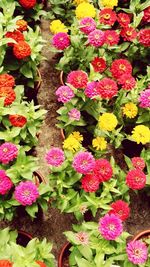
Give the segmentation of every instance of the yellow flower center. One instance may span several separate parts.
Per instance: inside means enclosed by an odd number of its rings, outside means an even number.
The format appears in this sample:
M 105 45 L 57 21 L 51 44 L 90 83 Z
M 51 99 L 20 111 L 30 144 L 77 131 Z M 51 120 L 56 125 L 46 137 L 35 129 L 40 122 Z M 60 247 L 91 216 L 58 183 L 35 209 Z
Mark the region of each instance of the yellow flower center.
M 104 17 L 106 20 L 110 19 L 110 13 L 109 15 L 108 13 L 104 15 Z
M 126 70 L 126 69 L 125 65 L 121 64 L 119 66 L 120 71 L 121 70 Z

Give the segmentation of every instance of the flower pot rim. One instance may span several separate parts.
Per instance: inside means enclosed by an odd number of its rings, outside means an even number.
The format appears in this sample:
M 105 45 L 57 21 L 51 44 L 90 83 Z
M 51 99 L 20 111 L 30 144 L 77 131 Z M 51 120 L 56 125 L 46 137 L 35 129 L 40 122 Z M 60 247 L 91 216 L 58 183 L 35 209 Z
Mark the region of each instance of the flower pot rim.
M 63 128 L 60 129 L 61 136 L 63 141 L 65 140 L 65 133 Z
M 37 93 L 40 88 L 42 83 L 42 79 L 41 74 L 39 68 L 37 68 L 37 74 L 39 78 L 40 79 L 36 82 L 38 83 L 35 83 L 35 91 L 37 91 Z
M 133 241 L 135 241 L 141 239 L 141 237 L 146 235 L 149 234 L 150 234 L 150 229 L 146 229 L 148 230 L 141 231 L 137 234 L 134 236 Z
M 65 85 L 64 82 L 63 78 L 64 72 L 62 70 L 60 73 L 60 81 L 61 85 L 65 86 L 63 85 Z
M 61 250 L 60 251 L 58 259 L 58 267 L 63 267 L 62 262 L 63 264 L 63 257 L 66 250 L 68 250 L 71 245 L 71 243 L 70 242 L 66 242 L 63 246 Z
M 37 177 L 40 177 L 41 181 L 46 184 L 47 184 L 47 181 L 43 175 L 42 175 L 40 171 L 35 171 L 34 170 L 33 175 L 39 176 Z M 38 184 L 37 180 L 35 178 L 35 183 Z
M 30 240 L 33 239 L 33 236 L 29 233 L 23 230 L 17 230 L 19 236 L 19 234 L 21 234 L 29 238 Z

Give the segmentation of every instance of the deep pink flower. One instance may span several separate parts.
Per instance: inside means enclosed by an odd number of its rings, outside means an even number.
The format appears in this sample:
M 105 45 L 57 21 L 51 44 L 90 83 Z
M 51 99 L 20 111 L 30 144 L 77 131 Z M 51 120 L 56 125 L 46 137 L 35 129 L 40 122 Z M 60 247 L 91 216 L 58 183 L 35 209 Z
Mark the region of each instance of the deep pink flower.
M 118 83 L 122 85 L 122 89 L 125 90 L 131 90 L 135 87 L 136 83 L 136 81 L 134 77 L 130 74 L 124 74 L 118 79 Z
M 105 39 L 105 35 L 103 31 L 97 29 L 93 31 L 88 35 L 88 40 L 91 45 L 95 47 L 101 47 L 104 43 Z
M 84 92 L 87 97 L 90 98 L 94 98 L 94 96 L 98 95 L 97 88 L 97 82 L 95 81 L 91 82 L 88 83 Z
M 70 44 L 70 38 L 68 34 L 63 32 L 60 32 L 56 34 L 53 36 L 52 42 L 53 46 L 59 50 L 63 50 L 67 48 Z
M 104 159 L 99 159 L 95 161 L 94 173 L 98 178 L 100 182 L 104 182 L 109 180 L 112 176 L 113 174 L 113 170 L 111 166 L 111 165 L 108 160 Z
M 118 79 L 119 78 L 124 74 L 128 74 L 128 75 L 130 74 L 131 76 L 132 70 L 132 66 L 130 62 L 128 60 L 124 59 L 117 59 L 113 61 L 111 67 L 111 69 L 110 70 L 114 78 Z
M 104 58 L 100 57 L 95 57 L 92 61 L 91 63 L 93 67 L 95 72 L 100 72 L 100 73 L 104 72 L 104 71 L 106 68 L 106 62 Z
M 82 245 L 88 245 L 89 241 L 89 238 L 87 233 L 85 232 L 80 232 L 76 233 L 75 237 L 76 235 L 76 240 Z
M 59 148 L 55 147 L 54 147 L 50 149 L 47 153 L 45 157 L 46 160 L 49 165 L 57 167 L 61 165 L 62 165 L 63 161 L 64 163 L 65 157 L 63 150 Z
M 110 99 L 115 96 L 116 96 L 118 92 L 118 88 L 117 83 L 113 80 L 109 78 L 104 78 L 98 82 L 97 85 L 97 89 L 98 95 L 99 95 L 104 99 Z
M 128 14 L 124 13 L 120 12 L 122 13 L 120 13 L 116 16 L 119 17 L 117 19 L 119 23 L 122 27 L 124 27 L 128 26 L 129 23 L 130 25 L 130 16 Z
M 140 96 L 138 100 L 139 100 L 140 104 L 139 106 L 143 108 L 149 108 L 150 106 L 150 89 L 147 89 L 143 91 L 140 93 Z
M 93 174 L 95 173 L 89 173 L 91 174 L 86 174 L 82 179 L 81 181 L 82 185 L 81 187 L 85 190 L 83 191 L 90 192 L 96 192 L 99 188 L 99 183 L 100 185 L 99 179 L 98 177 Z
M 150 21 L 150 6 L 145 9 L 144 10 L 144 15 L 142 19 L 143 21 L 149 23 Z
M 70 101 L 75 95 L 73 91 L 70 87 L 66 86 L 60 86 L 56 91 L 56 93 L 55 93 L 58 98 L 58 101 L 64 103 L 66 103 Z
M 134 157 L 131 159 L 133 167 L 137 169 L 143 170 L 145 167 L 145 162 L 143 158 L 139 157 Z
M 13 184 L 10 178 L 9 178 L 4 170 L 0 170 L 0 195 L 4 195 L 10 190 L 13 185 Z
M 105 33 L 105 43 L 111 46 L 116 45 L 118 44 L 119 40 L 119 34 L 114 30 L 106 30 Z
M 76 70 L 78 71 L 72 71 L 68 74 L 67 79 L 67 83 L 68 83 L 74 86 L 75 88 L 80 89 L 85 88 L 88 82 L 88 77 L 87 73 L 81 70 Z
M 120 236 L 123 231 L 123 227 L 121 219 L 117 216 L 113 214 L 106 214 L 105 216 L 100 219 L 99 224 L 99 228 L 98 228 L 100 232 L 104 239 L 109 240 L 114 240 L 118 237 Z
M 132 41 L 137 37 L 137 33 L 135 29 L 135 28 L 127 26 L 128 27 L 124 27 L 121 31 L 120 34 L 122 37 L 124 41 Z
M 74 158 L 73 163 L 72 165 L 75 170 L 80 173 L 85 174 L 86 174 L 92 171 L 95 165 L 95 160 L 91 153 L 89 152 L 80 152 L 76 154 Z
M 132 241 L 127 244 L 127 248 L 126 249 L 128 257 L 128 260 L 134 264 L 143 264 L 147 261 L 148 257 L 148 249 L 145 243 L 140 240 L 135 240 L 137 241 Z
M 16 146 L 17 145 L 12 144 L 14 143 L 5 142 L 7 143 L 3 143 L 0 147 L 0 162 L 2 162 L 2 164 L 7 164 L 12 161 L 16 158 L 18 154 L 18 150 Z
M 146 176 L 142 170 L 138 169 L 132 169 L 134 170 L 130 170 L 127 174 L 126 179 L 126 183 L 128 187 L 134 190 L 139 190 L 145 187 L 146 181 Z
M 71 109 L 68 113 L 69 117 L 70 120 L 74 120 L 79 121 L 81 116 L 81 115 L 80 111 L 75 108 Z
M 124 221 L 129 217 L 130 213 L 130 209 L 128 203 L 125 202 L 121 200 L 118 200 L 114 202 L 110 205 L 111 209 L 109 212 L 109 214 L 114 214 L 119 217 L 122 221 Z
M 90 17 L 87 17 L 83 18 L 80 22 L 80 30 L 86 34 L 88 34 L 94 30 L 96 29 L 96 23 L 94 19 Z
M 139 43 L 144 46 L 147 47 L 149 47 L 150 45 L 150 29 L 148 28 L 144 28 L 146 29 L 141 29 L 138 35 Z
M 15 199 L 24 206 L 28 206 L 32 205 L 36 201 L 39 196 L 39 194 L 37 186 L 31 181 L 27 181 L 23 182 L 20 182 L 19 185 L 16 186 L 14 194 Z

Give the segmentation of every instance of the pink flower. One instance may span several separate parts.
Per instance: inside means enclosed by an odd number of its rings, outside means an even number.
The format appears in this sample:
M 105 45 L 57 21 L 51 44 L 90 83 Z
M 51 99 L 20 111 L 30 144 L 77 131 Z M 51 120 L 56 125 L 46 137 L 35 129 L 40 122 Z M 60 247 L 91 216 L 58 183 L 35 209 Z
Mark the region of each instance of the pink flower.
M 127 248 L 126 249 L 128 257 L 128 260 L 134 264 L 142 264 L 146 262 L 148 258 L 148 249 L 145 243 L 140 240 L 135 240 L 137 241 L 132 241 L 127 244 Z
M 67 86 L 60 86 L 56 91 L 56 93 L 55 93 L 58 98 L 58 101 L 64 103 L 66 103 L 70 101 L 75 95 L 72 89 Z
M 144 188 L 146 183 L 146 176 L 142 170 L 138 169 L 134 169 L 132 170 L 131 170 L 127 173 L 126 178 L 126 183 L 128 187 L 134 190 L 139 190 Z
M 91 82 L 88 83 L 84 92 L 87 97 L 90 98 L 94 98 L 94 96 L 98 95 L 97 88 L 97 82 L 95 81 Z
M 110 99 L 117 95 L 118 91 L 118 87 L 116 82 L 113 80 L 109 78 L 104 78 L 98 82 L 97 85 L 97 90 L 98 94 L 102 97 L 100 98 L 106 99 Z
M 73 109 L 69 111 L 68 116 L 69 114 L 69 119 L 72 120 L 74 120 L 79 121 L 81 116 L 80 111 L 79 111 L 75 108 L 73 108 Z
M 96 29 L 96 23 L 93 18 L 89 17 L 87 17 L 83 18 L 80 22 L 80 30 L 86 34 L 88 34 L 94 30 Z
M 0 147 L 0 162 L 2 162 L 2 164 L 7 164 L 11 161 L 12 161 L 16 158 L 18 154 L 18 150 L 16 146 L 16 145 L 13 144 L 13 143 L 5 142 L 7 143 L 3 143 Z
M 91 45 L 95 47 L 99 47 L 103 45 L 105 40 L 105 35 L 103 31 L 97 29 L 93 31 L 88 35 L 88 40 Z
M 122 85 L 122 89 L 125 90 L 131 90 L 135 87 L 136 83 L 136 81 L 134 77 L 130 74 L 124 74 L 118 79 L 118 83 Z
M 89 238 L 87 233 L 85 232 L 79 232 L 76 234 L 76 238 L 77 242 L 78 242 L 82 245 L 88 245 L 89 241 Z
M 132 166 L 133 164 L 134 168 L 142 170 L 145 168 L 145 162 L 143 158 L 139 157 L 134 157 L 130 160 L 132 161 Z
M 106 30 L 105 33 L 105 43 L 111 46 L 116 45 L 118 44 L 120 37 L 119 39 L 119 34 L 114 30 Z
M 52 43 L 56 49 L 57 48 L 59 50 L 63 50 L 67 48 L 70 44 L 70 38 L 68 34 L 63 32 L 60 32 L 58 33 L 53 36 Z
M 138 99 L 140 103 L 140 107 L 145 108 L 149 108 L 150 106 L 150 89 L 146 89 L 146 90 L 141 92 L 139 99 Z
M 64 163 L 65 157 L 63 150 L 59 148 L 55 147 L 54 147 L 52 148 L 48 151 L 48 152 L 45 157 L 46 160 L 49 165 L 57 167 L 61 165 L 62 165 L 63 161 Z
M 95 192 L 99 189 L 99 185 L 100 183 L 99 178 L 92 173 L 88 174 L 86 174 L 82 179 L 81 181 L 82 185 L 81 187 L 85 190 L 83 191 L 90 192 Z
M 102 236 L 107 240 L 114 240 L 118 237 L 120 236 L 123 231 L 123 227 L 121 219 L 117 216 L 113 214 L 106 214 L 105 216 L 100 219 L 99 224 L 99 228 L 98 228 Z
M 88 80 L 88 76 L 87 73 L 81 70 L 75 70 L 77 71 L 72 71 L 68 74 L 67 79 L 67 83 L 71 84 L 72 85 L 76 88 L 78 89 L 85 88 L 87 84 Z
M 0 170 L 0 195 L 4 195 L 10 190 L 13 185 L 12 181 L 10 179 L 6 174 L 7 173 L 3 170 Z
M 94 174 L 98 177 L 99 181 L 100 182 L 104 182 L 110 180 L 110 178 L 111 178 L 113 174 L 113 170 L 111 166 L 111 165 L 108 160 L 101 158 L 102 159 L 97 159 L 95 162 L 95 166 L 93 172 L 94 170 Z
M 24 206 L 29 206 L 33 204 L 35 201 L 36 203 L 37 198 L 39 197 L 39 193 L 36 185 L 31 181 L 28 181 L 24 182 L 20 182 L 19 185 L 16 186 L 14 194 L 15 199 Z
M 80 152 L 76 154 L 73 161 L 73 165 L 72 165 L 75 170 L 80 173 L 85 174 L 86 174 L 92 171 L 95 165 L 95 160 L 91 153 L 89 152 Z

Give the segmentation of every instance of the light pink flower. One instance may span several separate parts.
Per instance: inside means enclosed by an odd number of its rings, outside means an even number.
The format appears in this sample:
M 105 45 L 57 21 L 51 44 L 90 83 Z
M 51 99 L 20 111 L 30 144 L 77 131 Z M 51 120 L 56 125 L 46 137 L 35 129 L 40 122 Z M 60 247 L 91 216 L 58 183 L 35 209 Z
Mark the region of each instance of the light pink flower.
M 73 161 L 73 165 L 72 165 L 75 170 L 80 173 L 85 174 L 86 174 L 92 171 L 95 165 L 95 160 L 91 153 L 89 152 L 80 152 L 76 154 Z
M 145 243 L 144 243 L 140 240 L 135 240 L 137 241 L 132 241 L 127 244 L 127 248 L 126 249 L 128 257 L 128 260 L 134 264 L 142 264 L 146 262 L 148 257 L 148 249 Z
M 92 31 L 88 36 L 88 40 L 91 45 L 95 47 L 99 47 L 103 45 L 105 40 L 105 35 L 103 31 L 99 30 L 95 29 L 97 30 Z
M 60 32 L 58 33 L 53 36 L 52 43 L 55 48 L 59 50 L 63 50 L 67 48 L 70 44 L 70 38 L 68 34 L 63 32 Z
M 117 216 L 113 214 L 106 214 L 105 216 L 100 219 L 99 224 L 99 228 L 98 228 L 100 232 L 104 239 L 109 240 L 114 240 L 118 237 L 120 236 L 123 231 L 123 227 L 121 219 Z
M 49 165 L 57 167 L 61 165 L 62 165 L 63 161 L 64 163 L 65 157 L 63 150 L 59 148 L 55 147 L 54 147 L 52 148 L 48 151 L 48 152 L 45 157 L 46 160 Z
M 76 235 L 76 240 L 82 245 L 88 245 L 89 241 L 89 238 L 87 233 L 85 232 L 78 232 Z
M 96 23 L 93 18 L 89 17 L 87 17 L 83 18 L 80 22 L 80 30 L 86 34 L 88 34 L 94 30 L 96 29 Z
M 94 81 L 88 83 L 84 92 L 85 94 L 88 98 L 92 98 L 97 95 L 98 95 L 97 88 L 97 86 L 98 82 Z
M 150 106 L 150 89 L 146 89 L 146 90 L 141 92 L 139 99 L 140 105 L 139 106 L 143 108 L 149 108 Z
M 39 194 L 37 186 L 31 181 L 27 181 L 23 182 L 20 182 L 19 185 L 16 186 L 14 194 L 15 199 L 24 206 L 28 206 L 32 205 L 36 201 L 39 196 Z
M 10 179 L 6 174 L 7 173 L 3 170 L 0 170 L 0 195 L 4 195 L 10 190 L 13 185 L 12 181 Z
M 67 86 L 60 86 L 56 91 L 56 93 L 55 93 L 58 98 L 58 101 L 64 103 L 66 103 L 70 101 L 75 95 L 72 89 Z
M 18 154 L 18 150 L 16 146 L 17 145 L 12 144 L 14 143 L 5 142 L 7 143 L 3 143 L 0 147 L 0 162 L 2 162 L 2 164 L 7 164 L 12 161 L 16 158 Z
M 69 119 L 79 121 L 81 116 L 80 111 L 79 111 L 75 108 L 74 108 L 68 112 L 69 118 Z

